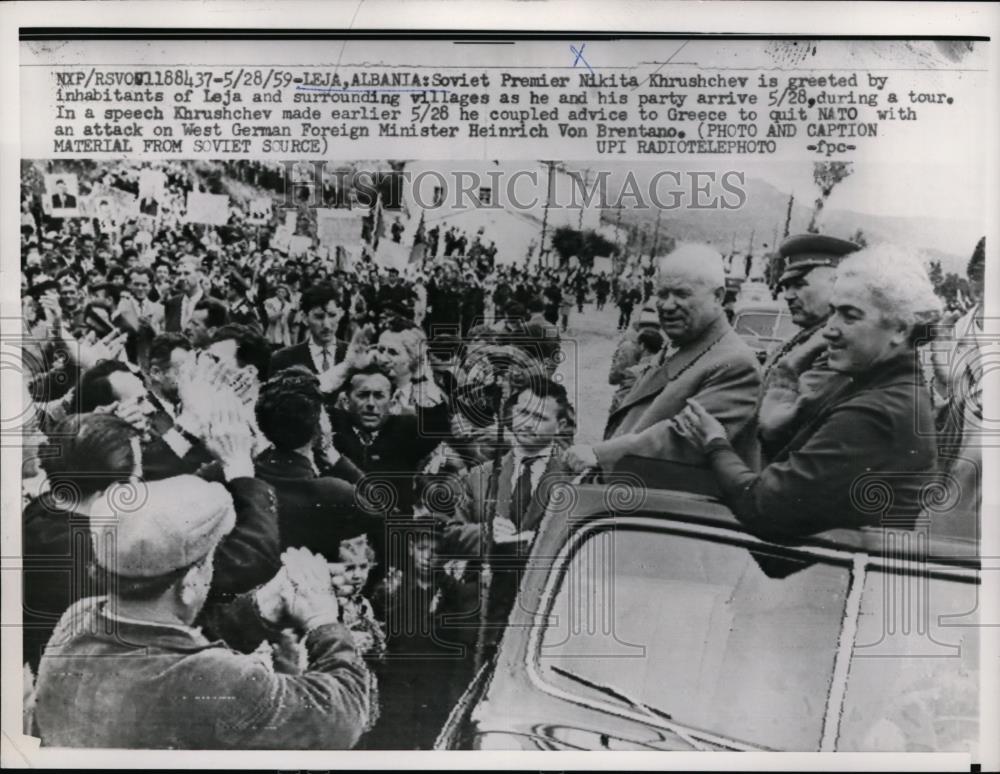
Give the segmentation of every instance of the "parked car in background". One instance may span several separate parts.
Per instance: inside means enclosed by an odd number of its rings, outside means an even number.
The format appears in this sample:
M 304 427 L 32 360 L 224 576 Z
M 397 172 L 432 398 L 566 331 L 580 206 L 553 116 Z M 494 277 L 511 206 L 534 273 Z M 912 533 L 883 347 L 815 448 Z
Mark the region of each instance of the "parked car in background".
M 747 532 L 689 468 L 676 478 L 690 491 L 653 487 L 633 473 L 613 473 L 607 484 L 570 485 L 541 525 L 510 621 L 495 655 L 476 675 L 437 739 L 437 749 L 597 750 L 961 751 L 974 753 L 979 730 L 977 607 L 980 577 L 974 514 L 949 521 L 946 528 L 835 530 L 792 545 L 764 541 Z
M 759 360 L 763 363 L 772 352 L 797 332 L 798 328 L 794 324 L 786 306 L 782 303 L 767 300 L 756 302 L 738 302 L 734 305 L 732 324 L 734 329 L 754 350 Z

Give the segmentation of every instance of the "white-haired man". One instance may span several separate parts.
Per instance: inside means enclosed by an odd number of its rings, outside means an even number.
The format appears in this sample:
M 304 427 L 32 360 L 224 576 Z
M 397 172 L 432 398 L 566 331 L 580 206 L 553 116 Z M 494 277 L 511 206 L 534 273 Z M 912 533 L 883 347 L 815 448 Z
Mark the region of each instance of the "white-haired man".
M 568 465 L 578 471 L 591 467 L 611 468 L 628 455 L 703 465 L 704 457 L 674 433 L 668 421 L 684 409 L 688 399 L 695 398 L 719 418 L 740 454 L 747 460 L 756 461 L 757 449 L 753 419 L 760 382 L 759 366 L 753 351 L 731 328 L 722 305 L 725 280 L 721 254 L 707 245 L 683 244 L 661 260 L 658 268 L 655 303 L 661 326 L 671 345 L 663 349 L 658 366 L 644 373 L 608 419 L 604 441 L 593 446 L 574 446 L 566 452 Z
M 940 313 L 941 305 L 920 262 L 888 245 L 861 250 L 840 263 L 831 299 L 832 312 L 823 331 L 829 369 L 850 378 L 821 414 L 799 430 L 781 452 L 759 473 L 752 471 L 732 448 L 723 426 L 696 400 L 675 421 L 674 430 L 708 456 L 715 477 L 731 510 L 753 531 L 771 539 L 787 539 L 845 527 L 880 526 L 884 513 L 871 503 L 870 493 L 877 491 L 891 506 L 892 525 L 909 526 L 921 506 L 921 493 L 936 465 L 935 438 L 924 429 L 932 426 L 931 402 L 918 369 L 916 346 Z

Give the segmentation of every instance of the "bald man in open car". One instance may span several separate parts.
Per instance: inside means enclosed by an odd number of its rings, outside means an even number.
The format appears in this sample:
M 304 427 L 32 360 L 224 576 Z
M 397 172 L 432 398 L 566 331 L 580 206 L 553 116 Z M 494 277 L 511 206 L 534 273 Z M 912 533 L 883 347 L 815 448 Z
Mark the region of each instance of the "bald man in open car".
M 681 413 L 690 397 L 713 405 L 712 412 L 724 426 L 743 459 L 756 460 L 758 455 L 753 418 L 760 384 L 759 364 L 752 350 L 730 326 L 722 305 L 725 279 L 721 255 L 708 245 L 684 244 L 662 259 L 658 268 L 654 301 L 662 330 L 668 338 L 657 365 L 644 373 L 609 417 L 604 441 L 593 446 L 576 445 L 567 451 L 567 463 L 577 472 L 596 467 L 611 469 L 627 454 L 703 466 L 705 460 L 670 429 L 659 423 Z

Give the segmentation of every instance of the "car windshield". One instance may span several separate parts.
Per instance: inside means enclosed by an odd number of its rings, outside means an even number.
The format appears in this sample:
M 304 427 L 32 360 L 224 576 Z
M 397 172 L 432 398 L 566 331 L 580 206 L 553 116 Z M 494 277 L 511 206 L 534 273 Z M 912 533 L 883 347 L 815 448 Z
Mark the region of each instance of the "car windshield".
M 621 527 L 592 531 L 577 546 L 563 572 L 537 655 L 541 675 L 564 690 L 595 702 L 613 700 L 616 694 L 655 713 L 686 727 L 763 748 L 806 751 L 819 748 L 850 578 L 850 568 L 794 554 L 765 554 L 741 544 L 659 529 Z M 589 691 L 585 680 L 602 689 Z M 584 679 L 571 680 L 562 671 Z
M 792 337 L 799 329 L 792 320 L 791 316 L 786 312 L 781 312 L 778 316 L 778 320 L 775 329 L 774 336 L 779 340 L 783 341 Z
M 743 335 L 749 335 L 761 338 L 772 338 L 774 334 L 775 319 L 778 313 L 764 312 L 757 313 L 738 313 L 734 325 L 736 333 Z

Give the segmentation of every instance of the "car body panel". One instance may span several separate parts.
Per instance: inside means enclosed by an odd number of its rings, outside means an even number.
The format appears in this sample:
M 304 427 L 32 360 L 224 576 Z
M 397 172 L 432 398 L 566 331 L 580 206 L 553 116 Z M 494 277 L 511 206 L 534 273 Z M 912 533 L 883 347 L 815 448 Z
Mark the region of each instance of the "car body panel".
M 833 749 L 837 736 L 848 673 L 855 659 L 853 635 L 861 605 L 861 578 L 876 572 L 908 573 L 909 564 L 932 581 L 974 583 L 979 577 L 975 535 L 930 536 L 925 540 L 901 540 L 897 532 L 873 529 L 829 531 L 792 546 L 777 546 L 747 533 L 728 509 L 710 495 L 646 488 L 630 473 L 619 473 L 603 485 L 579 485 L 567 479 L 564 497 L 551 506 L 540 528 L 521 584 L 519 597 L 495 656 L 474 679 L 437 740 L 438 749 L 609 749 L 664 750 L 791 749 L 795 747 L 770 748 L 759 742 L 689 727 L 655 714 L 635 702 L 635 695 L 609 696 L 602 686 L 575 685 L 540 666 L 539 651 L 555 595 L 574 547 L 598 529 L 657 529 L 712 543 L 745 546 L 753 554 L 758 549 L 854 568 L 843 621 L 833 621 L 842 630 L 824 713 L 821 749 Z

